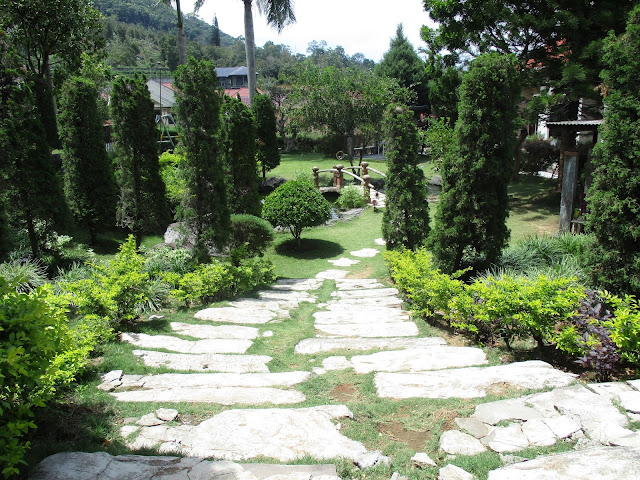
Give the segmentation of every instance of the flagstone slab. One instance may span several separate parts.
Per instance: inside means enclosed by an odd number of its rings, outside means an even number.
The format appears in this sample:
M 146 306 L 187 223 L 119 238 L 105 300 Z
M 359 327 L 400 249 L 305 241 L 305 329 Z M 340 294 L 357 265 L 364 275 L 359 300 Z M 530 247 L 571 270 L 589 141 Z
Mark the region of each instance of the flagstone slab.
M 338 267 L 348 267 L 360 263 L 360 261 L 359 260 L 355 260 L 344 257 L 341 258 L 332 260 L 328 260 L 328 262 Z
M 419 332 L 417 326 L 412 322 L 391 322 L 387 323 L 370 324 L 360 323 L 329 325 L 315 325 L 318 332 L 318 336 L 353 337 L 402 337 L 417 336 Z
M 482 444 L 487 446 L 492 450 L 499 453 L 520 451 L 530 446 L 529 440 L 523 432 L 522 427 L 519 423 L 513 423 L 503 427 L 492 427 L 489 434 L 480 440 Z
M 245 298 L 238 300 L 229 302 L 229 306 L 239 309 L 264 310 L 270 310 L 279 313 L 279 316 L 288 315 L 287 309 L 288 310 L 296 308 L 300 305 L 297 301 L 291 301 L 274 299 L 258 298 Z
M 375 244 L 378 245 L 382 246 L 386 245 L 386 243 L 384 239 L 382 238 L 376 238 L 374 241 Z
M 194 341 L 186 340 L 166 335 L 151 335 L 140 333 L 125 333 L 120 334 L 121 340 L 141 348 L 160 349 L 186 353 L 245 353 L 252 344 L 252 340 L 240 339 L 207 339 Z
M 277 311 L 273 309 L 261 308 L 240 308 L 233 306 L 226 307 L 214 307 L 201 310 L 196 313 L 194 317 L 201 320 L 223 323 L 246 324 L 264 324 L 272 322 L 276 320 L 278 316 Z
M 344 278 L 349 272 L 346 270 L 331 269 L 317 273 L 315 278 L 324 280 L 325 279 L 331 280 L 340 279 Z
M 276 300 L 286 302 L 291 302 L 298 303 L 305 302 L 314 303 L 317 301 L 317 297 L 305 291 L 289 290 L 291 291 L 283 290 L 267 290 L 258 292 L 258 297 L 264 299 Z
M 170 325 L 173 331 L 181 335 L 204 339 L 222 338 L 235 339 L 246 339 L 251 340 L 259 337 L 259 329 L 255 327 L 251 327 L 236 325 L 222 325 L 218 326 L 210 325 L 182 323 L 180 322 L 171 322 Z
M 373 324 L 399 322 L 406 322 L 411 320 L 410 314 L 399 309 L 379 306 L 375 307 L 327 305 L 328 310 L 315 312 L 313 315 L 315 325 L 350 324 L 356 323 L 369 324 Z
M 326 302 L 327 305 L 356 306 L 360 306 L 364 305 L 369 306 L 379 306 L 398 307 L 402 307 L 404 303 L 402 299 L 396 296 L 388 296 L 357 298 L 342 298 L 338 299 L 334 298 Z
M 205 387 L 200 388 L 186 387 L 173 387 L 175 388 L 148 389 L 133 391 L 115 392 L 109 393 L 119 401 L 130 402 L 178 402 L 201 403 L 212 403 L 224 405 L 234 405 L 238 404 L 253 405 L 259 405 L 268 403 L 280 405 L 285 404 L 294 404 L 303 402 L 307 399 L 301 392 L 290 390 L 267 387 L 217 387 L 213 388 Z
M 270 288 L 274 290 L 283 290 L 306 291 L 316 290 L 321 287 L 322 283 L 319 279 L 278 279 Z
M 468 434 L 455 430 L 450 430 L 442 433 L 440 440 L 440 449 L 448 454 L 457 455 L 474 455 L 485 452 L 487 449 L 478 439 Z
M 413 338 L 405 337 L 395 338 L 392 337 L 388 338 L 310 338 L 302 340 L 296 345 L 295 352 L 301 354 L 312 354 L 329 352 L 339 350 L 359 351 L 376 349 L 385 350 L 395 350 L 403 348 L 426 348 L 441 345 L 446 345 L 446 341 L 441 337 Z
M 637 390 L 640 391 L 640 379 L 635 379 L 637 380 L 631 380 L 627 381 L 627 383 Z
M 640 449 L 636 448 L 614 447 L 600 447 L 568 452 L 554 455 L 540 457 L 523 462 L 501 467 L 488 473 L 488 480 L 594 480 L 634 480 L 640 477 Z
M 236 374 L 232 373 L 200 373 L 186 374 L 172 373 L 152 375 L 122 375 L 120 389 L 158 389 L 181 388 L 207 388 L 212 389 L 224 387 L 264 387 L 283 386 L 290 387 L 303 382 L 310 378 L 311 373 L 303 371 L 292 371 L 294 372 Z
M 558 440 L 555 434 L 543 419 L 533 419 L 525 422 L 521 425 L 523 434 L 527 437 L 529 444 L 533 446 L 541 447 L 554 445 Z
M 384 288 L 368 289 L 340 290 L 333 292 L 330 296 L 344 299 L 367 298 L 374 298 L 386 296 L 395 296 L 399 295 L 399 291 L 393 287 L 388 287 Z
M 365 248 L 356 251 L 352 251 L 349 253 L 353 256 L 363 258 L 370 258 L 375 256 L 381 252 L 377 249 L 371 248 Z
M 541 419 L 542 415 L 539 411 L 525 404 L 526 400 L 522 398 L 517 398 L 513 399 L 501 400 L 477 405 L 474 413 L 471 417 L 490 425 L 495 425 L 501 421 L 506 420 L 525 420 Z
M 141 480 L 145 479 L 188 480 L 230 479 L 239 480 L 297 480 L 313 478 L 315 480 L 340 480 L 334 465 L 286 465 L 264 464 L 240 464 L 225 460 L 211 460 L 189 457 L 123 455 L 114 457 L 105 452 L 86 453 L 82 452 L 62 452 L 50 456 L 41 461 L 28 478 L 32 480 L 113 480 Z
M 141 358 L 145 365 L 155 367 L 164 367 L 175 370 L 206 372 L 243 373 L 267 373 L 270 371 L 266 364 L 273 358 L 268 356 L 248 355 L 199 354 L 178 354 L 144 350 L 134 350 L 133 354 Z
M 438 475 L 438 480 L 474 480 L 477 478 L 475 476 L 461 468 L 453 464 L 449 464 L 439 470 Z
M 489 363 L 482 349 L 470 347 L 436 346 L 425 349 L 410 349 L 380 352 L 368 355 L 356 355 L 351 358 L 351 363 L 357 373 L 364 374 L 376 371 L 381 372 L 390 372 L 436 370 L 457 367 L 464 367 Z
M 375 375 L 375 382 L 379 396 L 385 398 L 475 398 L 485 396 L 492 385 L 508 386 L 513 388 L 526 389 L 540 389 L 549 387 L 564 386 L 573 382 L 577 376 L 554 369 L 551 365 L 541 361 L 529 361 L 490 367 L 471 367 L 427 372 L 405 373 L 396 373 L 380 372 Z
M 386 288 L 384 284 L 380 283 L 377 279 L 337 279 L 336 282 L 336 286 L 338 290 L 346 290 L 367 289 L 371 289 Z
M 183 425 L 176 427 L 159 426 L 141 429 L 139 437 L 143 439 L 149 435 L 150 440 L 160 444 L 159 449 L 161 453 L 179 452 L 184 455 L 200 457 L 211 457 L 229 460 L 246 460 L 262 456 L 288 462 L 308 456 L 318 459 L 347 458 L 353 460 L 368 451 L 362 443 L 352 440 L 341 434 L 332 420 L 353 417 L 351 412 L 345 405 L 330 405 L 314 407 L 293 409 L 233 409 L 225 411 L 195 426 Z

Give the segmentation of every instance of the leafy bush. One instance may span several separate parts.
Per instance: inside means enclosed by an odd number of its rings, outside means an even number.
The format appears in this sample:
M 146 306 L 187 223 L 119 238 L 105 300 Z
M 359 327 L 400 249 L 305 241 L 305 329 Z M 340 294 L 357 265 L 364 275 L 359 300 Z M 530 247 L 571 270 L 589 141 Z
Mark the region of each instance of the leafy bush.
M 143 250 L 144 256 L 144 270 L 148 273 L 150 277 L 155 278 L 163 272 L 173 272 L 182 275 L 192 270 L 192 256 L 190 250 L 181 248 L 173 249 L 165 245 L 164 247 L 154 248 L 147 251 Z
M 536 140 L 526 142 L 523 147 L 524 151 L 524 161 L 520 170 L 534 174 L 540 171 L 545 171 L 554 163 L 560 160 L 560 145 L 554 145 L 549 141 L 540 140 L 536 139 Z
M 109 318 L 113 324 L 132 321 L 136 319 L 140 312 L 149 301 L 148 283 L 150 275 L 144 271 L 145 258 L 137 253 L 134 236 L 129 235 L 128 240 L 121 245 L 118 252 L 113 260 L 103 265 L 93 265 L 94 273 L 92 277 L 68 284 L 64 287 L 68 298 L 78 309 L 78 313 L 86 315 L 96 315 Z
M 304 228 L 323 224 L 331 216 L 331 207 L 329 203 L 315 187 L 312 183 L 302 179 L 294 179 L 280 186 L 265 198 L 262 211 L 262 217 L 275 226 L 289 229 L 299 245 L 301 233 Z
M 217 261 L 212 263 L 199 265 L 195 271 L 186 274 L 178 280 L 178 288 L 170 292 L 173 297 L 184 302 L 188 306 L 197 301 L 204 304 L 233 297 L 263 285 L 271 284 L 275 279 L 271 262 L 259 259 L 250 259 L 242 262 L 237 266 L 227 263 Z
M 366 206 L 368 202 L 366 197 L 363 192 L 362 188 L 353 185 L 349 185 L 342 189 L 338 198 L 335 203 L 340 209 L 346 210 L 354 208 L 358 208 Z
M 55 382 L 60 373 L 60 365 L 53 363 L 59 353 L 69 347 L 71 341 L 67 327 L 64 310 L 51 302 L 50 289 L 43 287 L 28 293 L 18 292 L 15 286 L 0 278 L 0 359 L 0 468 L 5 479 L 18 473 L 18 468 L 30 443 L 21 440 L 28 431 L 36 427 L 32 420 L 33 408 L 42 406 L 53 395 Z
M 230 248 L 237 249 L 246 245 L 246 253 L 251 256 L 262 256 L 269 244 L 273 241 L 274 237 L 273 227 L 268 221 L 252 215 L 244 214 L 231 215 L 231 225 Z
M 32 291 L 36 288 L 44 285 L 47 281 L 46 269 L 39 259 L 23 259 L 21 260 L 14 260 L 0 264 L 0 276 L 7 282 L 14 286 L 20 292 L 28 292 Z
M 160 174 L 165 185 L 167 198 L 171 207 L 174 211 L 180 204 L 187 191 L 187 184 L 181 166 L 185 156 L 179 153 L 171 153 L 167 151 L 161 154 L 159 159 L 160 167 Z

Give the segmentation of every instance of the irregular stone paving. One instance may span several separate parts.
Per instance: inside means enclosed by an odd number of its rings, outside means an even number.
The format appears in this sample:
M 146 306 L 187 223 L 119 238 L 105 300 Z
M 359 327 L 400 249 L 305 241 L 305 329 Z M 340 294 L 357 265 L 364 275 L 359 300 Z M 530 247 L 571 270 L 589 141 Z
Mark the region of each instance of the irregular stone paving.
M 141 480 L 145 479 L 198 480 L 220 479 L 249 480 L 298 480 L 302 479 L 327 480 L 340 480 L 333 465 L 295 465 L 287 466 L 263 464 L 240 464 L 228 461 L 207 460 L 200 458 L 184 458 L 167 456 L 161 457 L 146 457 L 134 455 L 112 456 L 104 452 L 89 453 L 79 452 L 63 452 L 51 456 L 42 461 L 29 477 L 32 480 L 111 480 Z
M 374 378 L 377 391 L 379 396 L 385 398 L 473 398 L 486 396 L 491 387 L 507 387 L 519 389 L 541 389 L 549 387 L 564 386 L 568 385 L 576 379 L 575 375 L 556 370 L 550 365 L 541 361 L 527 361 L 511 364 L 488 367 L 468 367 L 455 369 L 426 372 L 406 373 L 377 373 Z
M 360 468 L 392 464 L 390 459 L 341 434 L 339 419 L 354 416 L 345 405 L 328 405 L 305 408 L 290 408 L 306 398 L 295 386 L 315 375 L 326 374 L 327 370 L 352 368 L 358 374 L 373 373 L 378 396 L 386 398 L 476 398 L 507 389 L 555 389 L 546 392 L 478 405 L 471 417 L 454 419 L 458 429 L 442 433 L 439 448 L 448 455 L 473 455 L 490 450 L 503 454 L 535 446 L 549 446 L 562 439 L 574 439 L 582 450 L 502 467 L 490 473 L 488 479 L 639 478 L 640 434 L 628 429 L 629 419 L 640 419 L 640 380 L 623 383 L 573 385 L 576 376 L 557 370 L 540 360 L 489 367 L 482 349 L 447 346 L 443 338 L 418 338 L 419 330 L 404 308 L 397 290 L 372 279 L 347 279 L 349 271 L 334 269 L 320 272 L 314 279 L 278 281 L 270 290 L 260 292 L 257 298 L 238 299 L 225 306 L 204 309 L 195 315 L 201 323 L 171 322 L 172 331 L 189 339 L 167 335 L 123 334 L 121 339 L 142 348 L 133 352 L 148 366 L 198 373 L 180 374 L 126 375 L 121 371 L 108 372 L 99 386 L 120 401 L 143 402 L 213 402 L 225 405 L 288 405 L 284 408 L 228 409 L 196 425 L 182 422 L 179 411 L 165 408 L 127 421 L 120 431 L 129 448 L 158 448 L 159 453 L 184 455 L 188 458 L 121 456 L 72 453 L 55 455 L 44 460 L 31 479 L 93 478 L 134 479 L 150 478 L 183 479 L 233 478 L 237 480 L 338 480 L 334 465 L 292 466 L 232 463 L 267 456 L 286 463 L 309 456 L 318 459 L 347 458 Z M 302 303 L 318 301 L 310 292 L 319 288 L 326 278 L 336 282 L 336 290 L 314 315 L 316 337 L 299 341 L 295 353 L 312 355 L 333 352 L 353 352 L 361 354 L 328 357 L 311 372 L 269 373 L 269 355 L 244 355 L 256 338 L 274 335 L 259 325 L 279 322 Z M 470 474 L 451 464 L 439 469 L 439 479 L 473 478 Z M 379 254 L 378 249 L 363 249 L 350 254 L 364 258 Z M 421 467 L 436 464 L 429 459 L 416 455 L 412 462 Z M 347 268 L 359 261 L 344 257 L 331 263 Z

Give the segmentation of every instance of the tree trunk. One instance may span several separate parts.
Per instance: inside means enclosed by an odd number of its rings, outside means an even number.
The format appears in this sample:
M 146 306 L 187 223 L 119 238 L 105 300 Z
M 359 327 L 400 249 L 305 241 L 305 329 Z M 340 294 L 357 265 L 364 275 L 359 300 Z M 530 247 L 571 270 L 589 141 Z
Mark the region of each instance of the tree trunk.
M 39 249 L 37 235 L 35 231 L 34 221 L 30 212 L 27 212 L 27 227 L 29 239 L 33 257 L 38 259 L 39 255 Z
M 249 101 L 249 106 L 253 106 L 253 99 L 255 95 L 256 85 L 255 47 L 254 30 L 252 12 L 252 0 L 243 0 L 244 4 L 244 16 L 245 38 L 245 45 L 248 75 Z
M 186 64 L 186 38 L 184 30 L 182 14 L 180 4 L 180 0 L 176 0 L 177 20 L 177 44 L 178 48 L 179 64 L 182 65 Z
M 519 134 L 515 149 L 514 156 L 514 169 L 512 179 L 515 182 L 519 181 L 519 172 L 521 167 L 522 147 L 527 137 L 528 129 L 523 128 L 519 130 Z

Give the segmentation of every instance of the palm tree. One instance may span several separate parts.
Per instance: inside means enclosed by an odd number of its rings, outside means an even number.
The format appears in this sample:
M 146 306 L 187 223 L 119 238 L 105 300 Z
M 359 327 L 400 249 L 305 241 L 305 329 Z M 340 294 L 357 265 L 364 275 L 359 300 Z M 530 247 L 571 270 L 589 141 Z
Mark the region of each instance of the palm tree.
M 183 16 L 181 10 L 180 4 L 180 0 L 159 0 L 160 2 L 170 6 L 175 3 L 177 14 L 177 42 L 179 58 L 179 64 L 182 65 L 186 64 L 186 38 L 184 30 L 183 20 Z
M 268 24 L 274 27 L 280 32 L 287 25 L 295 22 L 295 18 L 292 0 L 242 0 L 244 4 L 245 45 L 248 75 L 248 81 L 250 105 L 252 106 L 256 88 L 255 45 L 252 10 L 252 4 L 255 2 L 260 12 L 266 15 Z M 196 13 L 207 0 L 196 0 L 194 10 Z

